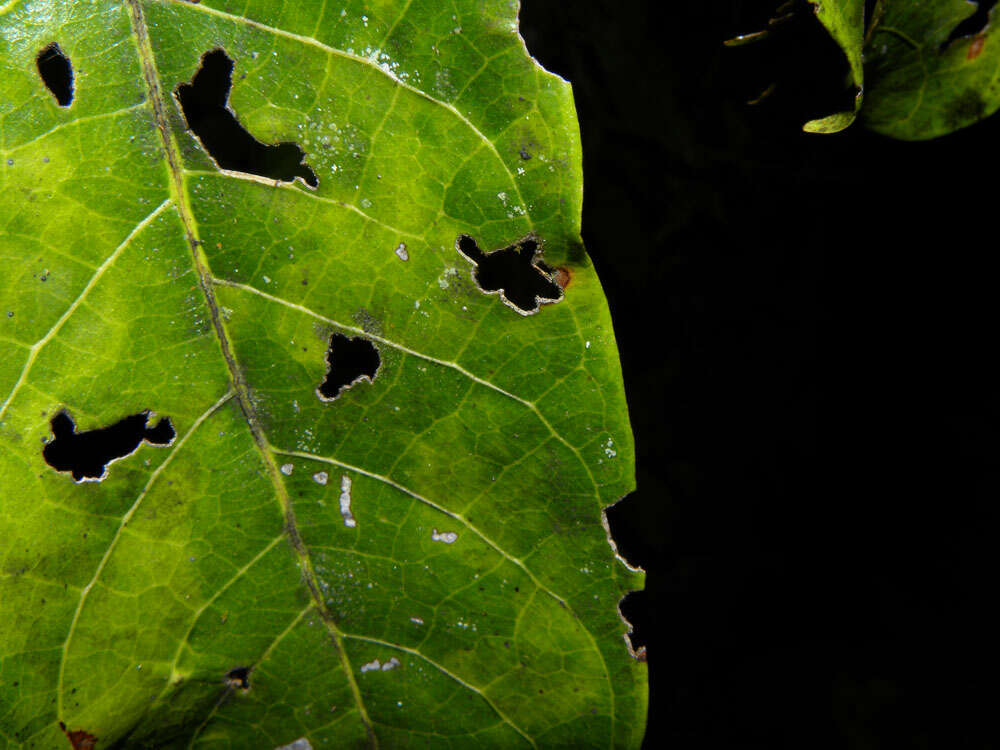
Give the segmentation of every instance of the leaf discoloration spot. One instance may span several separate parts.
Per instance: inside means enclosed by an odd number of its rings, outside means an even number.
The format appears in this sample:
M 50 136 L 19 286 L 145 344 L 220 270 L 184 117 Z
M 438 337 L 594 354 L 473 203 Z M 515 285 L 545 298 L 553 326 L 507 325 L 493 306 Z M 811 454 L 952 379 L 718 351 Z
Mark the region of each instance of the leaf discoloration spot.
M 84 730 L 69 730 L 64 722 L 60 722 L 59 725 L 69 741 L 73 750 L 94 750 L 97 743 L 97 737 Z

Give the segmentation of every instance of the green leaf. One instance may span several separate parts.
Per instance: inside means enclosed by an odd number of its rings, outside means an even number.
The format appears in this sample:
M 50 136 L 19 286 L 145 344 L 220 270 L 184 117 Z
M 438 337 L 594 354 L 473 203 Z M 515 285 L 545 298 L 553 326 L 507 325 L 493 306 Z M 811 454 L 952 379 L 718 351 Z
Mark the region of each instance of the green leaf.
M 862 114 L 866 126 L 878 132 L 905 140 L 919 140 L 937 137 L 967 126 L 987 117 L 1000 107 L 1000 84 L 996 81 L 1000 67 L 1000 50 L 994 32 L 998 11 L 996 5 L 990 14 L 988 26 L 982 34 L 958 38 L 948 44 L 949 37 L 959 24 L 975 12 L 976 4 L 963 0 L 942 0 L 932 3 L 886 2 L 884 17 L 874 29 L 866 54 L 869 82 L 867 103 Z
M 850 67 L 850 81 L 856 90 L 854 110 L 835 113 L 826 117 L 808 122 L 802 127 L 806 132 L 823 133 L 834 133 L 845 129 L 853 123 L 862 107 L 864 99 L 864 68 L 862 58 L 862 50 L 864 42 L 865 0 L 809 0 L 815 7 L 815 12 L 818 19 L 844 51 Z
M 517 33 L 517 3 L 510 0 L 205 1 L 11 0 L 0 2 L 0 615 L 0 747 L 124 747 L 637 747 L 644 733 L 646 669 L 630 652 L 617 605 L 643 578 L 616 556 L 601 514 L 633 487 L 633 448 L 613 330 L 599 281 L 578 237 L 582 197 L 580 144 L 570 85 L 535 64 Z M 297 143 L 319 186 L 269 180 L 218 166 L 187 128 L 176 95 L 215 48 L 234 62 L 229 108 L 262 144 Z M 566 293 L 529 316 L 503 302 L 456 244 L 466 234 L 484 251 L 519 246 L 500 256 L 478 256 L 481 266 L 505 256 L 541 285 L 558 278 Z M 368 341 L 378 352 L 379 368 L 330 399 L 320 397 L 330 341 Z M 114 425 L 133 436 L 101 481 L 76 482 L 67 467 L 90 431 Z M 39 78 L 37 55 L 55 42 L 73 66 L 73 103 L 62 107 Z M 531 235 L 544 245 L 544 267 L 518 244 Z
M 961 22 L 976 13 L 976 3 L 963 0 L 918 3 L 884 0 L 876 4 L 866 32 L 863 0 L 809 0 L 816 5 L 816 15 L 843 50 L 850 64 L 852 84 L 857 88 L 854 112 L 841 112 L 806 124 L 805 131 L 826 133 L 837 132 L 851 125 L 859 113 L 865 125 L 874 131 L 905 140 L 924 140 L 944 135 L 984 119 L 1000 108 L 1000 87 L 996 77 L 1000 66 L 1000 47 L 993 41 L 997 7 L 990 12 L 988 25 L 980 32 L 948 41 Z

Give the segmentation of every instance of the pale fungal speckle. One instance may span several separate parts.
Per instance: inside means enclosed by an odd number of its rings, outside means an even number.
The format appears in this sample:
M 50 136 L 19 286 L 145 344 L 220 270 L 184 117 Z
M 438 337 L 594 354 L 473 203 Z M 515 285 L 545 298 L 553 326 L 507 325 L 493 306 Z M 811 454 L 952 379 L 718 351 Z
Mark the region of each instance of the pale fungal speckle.
M 360 667 L 360 672 L 363 673 L 370 671 L 378 671 L 381 667 L 380 660 L 376 659 L 371 662 L 364 664 Z
M 344 520 L 344 525 L 349 528 L 353 528 L 357 526 L 356 520 L 353 516 L 351 510 L 351 493 L 352 481 L 349 476 L 343 475 L 341 481 L 341 491 L 339 499 L 341 514 Z
M 311 743 L 304 737 L 302 737 L 289 744 L 277 747 L 275 750 L 313 750 Z
M 457 269 L 450 267 L 444 269 L 444 270 L 437 280 L 439 286 L 442 290 L 449 288 L 448 276 L 457 276 Z
M 281 473 L 286 476 L 290 476 L 293 472 L 294 468 L 293 464 L 288 463 L 281 465 L 280 469 Z
M 397 256 L 403 261 L 408 261 L 409 257 L 408 251 L 405 243 L 400 243 L 394 251 Z
M 609 438 L 606 444 L 605 443 L 604 451 L 608 458 L 612 458 L 616 456 L 617 452 L 612 448 L 613 444 L 613 439 Z
M 425 621 L 421 618 L 417 617 L 410 617 L 410 621 L 418 625 L 423 625 Z
M 432 533 L 431 537 L 433 541 L 444 542 L 442 543 L 451 544 L 456 541 L 458 536 L 456 532 L 445 532 L 439 533 L 436 528 L 432 529 Z
M 400 661 L 395 657 L 391 657 L 388 661 L 383 664 L 381 668 L 382 671 L 388 671 L 394 669 L 400 665 Z
M 328 473 L 324 471 L 323 472 L 319 472 L 313 475 L 313 479 L 320 485 L 326 485 L 328 481 Z
M 585 344 L 585 348 L 588 349 L 590 348 L 591 344 L 591 342 L 590 341 L 586 341 Z

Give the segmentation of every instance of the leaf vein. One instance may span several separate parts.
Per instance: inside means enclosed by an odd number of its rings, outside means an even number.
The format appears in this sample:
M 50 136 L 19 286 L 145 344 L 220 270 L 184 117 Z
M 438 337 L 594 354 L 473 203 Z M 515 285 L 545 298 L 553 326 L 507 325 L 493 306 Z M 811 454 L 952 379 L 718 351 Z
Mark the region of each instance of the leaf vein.
M 151 474 L 146 484 L 132 505 L 122 517 L 118 529 L 112 538 L 91 579 L 82 590 L 67 634 L 62 647 L 57 684 L 57 716 L 63 718 L 63 697 L 66 662 L 75 630 L 89 593 L 97 582 L 111 557 L 125 528 L 138 509 L 153 485 L 190 437 L 208 418 L 232 397 L 232 392 L 228 392 L 198 417 L 189 429 L 173 446 L 170 452 Z
M 208 6 L 203 3 L 193 4 L 179 0 L 164 0 L 175 5 L 183 4 L 185 8 L 215 16 L 246 25 L 274 35 L 296 41 L 302 44 L 314 47 L 328 54 L 350 60 L 370 67 L 382 73 L 396 84 L 447 110 L 460 120 L 490 149 L 506 173 L 521 205 L 527 207 L 514 176 L 506 162 L 501 156 L 494 143 L 452 104 L 436 98 L 425 91 L 404 81 L 391 72 L 376 64 L 370 59 L 332 47 L 312 37 L 308 37 Z
M 19 376 L 6 400 L 0 406 L 0 422 L 6 412 L 9 405 L 25 381 L 36 359 L 38 352 L 47 345 L 82 303 L 104 274 L 138 234 L 157 218 L 160 213 L 172 202 L 169 197 L 135 226 L 126 237 L 105 260 L 99 267 L 81 292 L 46 334 L 31 347 L 29 356 Z
M 470 691 L 475 693 L 481 697 L 501 719 L 521 735 L 532 747 L 537 748 L 535 740 L 516 724 L 494 703 L 492 699 L 475 686 L 469 683 L 439 663 L 415 649 L 368 636 L 344 632 L 345 637 L 355 640 L 367 642 L 403 652 L 419 658 L 435 668 L 443 674 Z

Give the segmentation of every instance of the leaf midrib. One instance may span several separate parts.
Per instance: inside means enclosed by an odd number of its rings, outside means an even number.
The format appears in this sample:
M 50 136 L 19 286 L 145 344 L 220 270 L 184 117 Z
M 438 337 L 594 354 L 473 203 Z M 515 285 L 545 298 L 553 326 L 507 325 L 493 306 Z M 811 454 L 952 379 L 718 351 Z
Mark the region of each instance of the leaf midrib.
M 170 178 L 170 188 L 175 207 L 184 227 L 195 271 L 209 310 L 214 330 L 229 373 L 233 391 L 263 462 L 285 520 L 285 531 L 299 563 L 305 582 L 319 614 L 332 639 L 372 748 L 378 748 L 378 742 L 343 644 L 343 637 L 322 597 L 312 562 L 298 532 L 292 506 L 266 437 L 253 409 L 246 383 L 235 357 L 214 291 L 211 272 L 198 235 L 197 226 L 186 187 L 178 149 L 169 126 L 159 82 L 159 77 L 140 0 L 126 0 L 138 55 Z

